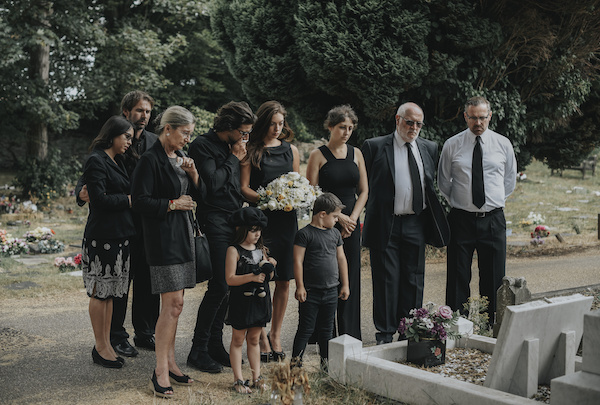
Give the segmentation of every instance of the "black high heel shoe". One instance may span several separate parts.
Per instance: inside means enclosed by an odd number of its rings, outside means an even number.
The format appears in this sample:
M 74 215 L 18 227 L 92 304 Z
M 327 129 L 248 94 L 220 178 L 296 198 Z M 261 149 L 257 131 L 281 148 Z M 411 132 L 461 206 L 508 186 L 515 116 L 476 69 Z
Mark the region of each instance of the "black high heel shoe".
M 158 396 L 164 398 L 172 398 L 174 394 L 174 392 L 172 386 L 167 387 L 163 387 L 158 384 L 155 370 L 154 369 L 153 375 L 151 379 L 151 388 L 156 396 Z M 167 393 L 167 391 L 171 391 L 171 393 Z
M 111 360 L 104 359 L 98 352 L 94 346 L 92 353 L 93 362 L 107 368 L 122 368 L 124 363 L 124 360 L 123 362 L 119 361 L 119 359 L 113 361 Z
M 189 376 L 184 374 L 181 376 L 179 376 L 170 371 L 169 372 L 169 376 L 172 382 L 178 385 L 192 385 L 192 384 L 194 380 Z
M 283 351 L 279 351 L 279 352 L 274 350 L 270 338 L 270 333 L 271 332 L 267 333 L 267 338 L 272 351 L 271 353 L 272 355 L 272 360 L 275 362 L 281 361 L 285 360 L 286 356 L 284 352 Z

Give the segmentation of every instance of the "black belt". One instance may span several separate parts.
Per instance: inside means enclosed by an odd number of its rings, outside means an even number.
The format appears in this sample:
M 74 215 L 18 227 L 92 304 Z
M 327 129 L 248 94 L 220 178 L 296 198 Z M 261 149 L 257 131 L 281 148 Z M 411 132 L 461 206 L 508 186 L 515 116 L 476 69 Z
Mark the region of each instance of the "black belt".
M 495 214 L 503 211 L 503 207 L 499 207 L 487 212 L 472 212 L 456 208 L 452 209 L 459 213 L 470 216 L 473 216 L 477 218 L 481 218 Z

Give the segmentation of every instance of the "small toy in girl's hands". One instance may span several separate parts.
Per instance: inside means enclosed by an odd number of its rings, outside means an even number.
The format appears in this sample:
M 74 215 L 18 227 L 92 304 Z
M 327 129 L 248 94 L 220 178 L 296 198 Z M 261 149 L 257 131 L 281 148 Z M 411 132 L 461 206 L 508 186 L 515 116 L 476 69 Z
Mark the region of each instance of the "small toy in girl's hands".
M 259 264 L 252 272 L 252 273 L 256 275 L 261 274 L 265 274 L 265 281 L 262 283 L 255 283 L 257 282 L 249 283 L 253 286 L 252 290 L 244 291 L 244 296 L 253 296 L 255 295 L 263 299 L 267 295 L 265 287 L 265 283 L 268 283 L 271 278 L 271 274 L 275 271 L 275 267 L 272 263 L 267 260 L 263 260 Z

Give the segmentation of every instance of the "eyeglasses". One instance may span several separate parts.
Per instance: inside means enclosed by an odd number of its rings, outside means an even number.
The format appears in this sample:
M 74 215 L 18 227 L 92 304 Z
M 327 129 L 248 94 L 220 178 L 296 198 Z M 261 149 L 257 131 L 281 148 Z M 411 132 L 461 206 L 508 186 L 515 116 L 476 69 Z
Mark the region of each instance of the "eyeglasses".
M 489 118 L 489 113 L 485 116 L 478 116 L 480 117 L 474 116 L 468 116 L 465 112 L 466 117 L 470 120 L 475 122 L 478 121 L 484 121 Z
M 424 122 L 420 121 L 418 121 L 408 120 L 401 116 L 399 117 L 402 118 L 409 127 L 411 127 L 416 124 L 417 128 L 421 128 L 425 125 Z
M 241 137 L 245 137 L 249 136 L 252 131 L 243 131 L 239 129 L 235 129 L 243 136 Z

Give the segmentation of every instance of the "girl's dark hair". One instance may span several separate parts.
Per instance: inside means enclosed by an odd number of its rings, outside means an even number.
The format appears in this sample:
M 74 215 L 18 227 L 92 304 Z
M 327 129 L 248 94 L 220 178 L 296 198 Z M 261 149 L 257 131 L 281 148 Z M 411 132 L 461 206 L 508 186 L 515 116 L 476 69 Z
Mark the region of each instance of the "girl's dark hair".
M 232 239 L 232 245 L 239 245 L 245 241 L 247 236 L 250 231 L 257 230 L 262 230 L 262 228 L 258 226 L 249 226 L 243 225 L 241 226 L 237 226 Z M 263 253 L 267 254 L 268 250 L 264 243 L 262 233 L 256 244 L 256 248 L 263 250 Z
M 216 132 L 230 131 L 239 128 L 241 125 L 254 124 L 256 120 L 256 116 L 252 111 L 249 105 L 245 102 L 236 102 L 232 101 L 219 108 L 213 122 L 213 130 Z
M 278 113 L 282 114 L 284 118 L 284 125 L 279 139 L 290 143 L 294 137 L 294 133 L 289 126 L 286 119 L 287 112 L 281 103 L 274 101 L 267 101 L 261 105 L 257 111 L 257 119 L 249 138 L 247 146 L 248 150 L 247 156 L 244 159 L 245 162 L 249 161 L 252 166 L 259 168 L 263 152 L 265 146 L 264 139 L 269 130 L 273 116 Z
M 109 118 L 102 127 L 97 137 L 92 142 L 89 148 L 90 153 L 95 148 L 107 149 L 111 147 L 113 142 L 113 139 L 127 132 L 127 131 L 134 126 L 126 119 L 122 116 L 115 115 Z
M 327 113 L 327 116 L 324 122 L 324 129 L 328 129 L 335 126 L 341 122 L 345 121 L 346 117 L 350 119 L 355 127 L 357 126 L 358 122 L 358 118 L 356 114 L 350 105 L 341 105 L 333 108 Z

